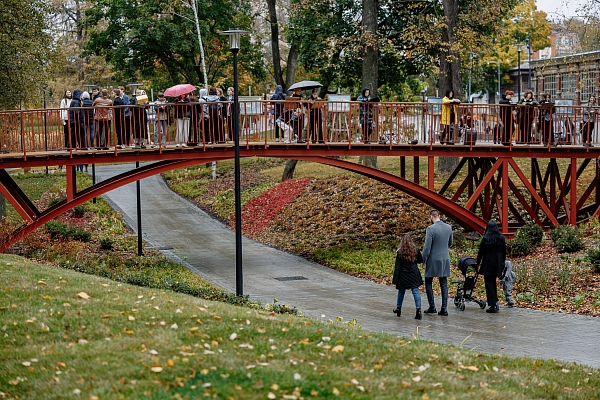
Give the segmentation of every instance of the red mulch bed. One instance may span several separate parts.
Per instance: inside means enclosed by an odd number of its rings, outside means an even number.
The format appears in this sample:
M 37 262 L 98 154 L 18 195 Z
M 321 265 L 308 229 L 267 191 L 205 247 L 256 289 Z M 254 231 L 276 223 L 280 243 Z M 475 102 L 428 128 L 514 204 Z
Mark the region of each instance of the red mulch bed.
M 299 179 L 287 180 L 249 201 L 242 209 L 242 230 L 245 235 L 252 236 L 265 230 L 272 222 L 275 217 L 287 206 L 294 202 L 298 196 L 302 193 L 311 180 L 310 178 L 301 178 Z M 235 215 L 230 218 L 229 226 L 233 229 L 235 228 Z

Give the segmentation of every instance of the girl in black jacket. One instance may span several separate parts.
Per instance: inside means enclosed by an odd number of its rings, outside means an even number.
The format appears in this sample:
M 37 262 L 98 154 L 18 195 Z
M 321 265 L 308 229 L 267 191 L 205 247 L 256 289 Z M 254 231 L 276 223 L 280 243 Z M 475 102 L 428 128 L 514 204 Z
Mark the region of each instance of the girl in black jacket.
M 487 299 L 487 303 L 491 306 L 485 311 L 491 313 L 496 313 L 499 311 L 496 278 L 501 276 L 505 264 L 506 256 L 506 249 L 505 238 L 500 232 L 497 224 L 493 221 L 489 221 L 487 225 L 486 230 L 480 244 L 477 260 L 478 265 L 480 266 L 479 273 L 484 275 L 484 279 Z
M 423 259 L 420 251 L 414 244 L 411 238 L 410 234 L 405 234 L 402 239 L 398 250 L 397 251 L 393 278 L 393 282 L 398 290 L 397 307 L 393 312 L 399 317 L 401 316 L 401 310 L 406 289 L 411 289 L 414 298 L 416 309 L 416 314 L 415 319 L 422 319 L 421 306 L 421 296 L 418 288 L 423 284 L 422 276 L 418 268 L 417 263 L 422 263 Z

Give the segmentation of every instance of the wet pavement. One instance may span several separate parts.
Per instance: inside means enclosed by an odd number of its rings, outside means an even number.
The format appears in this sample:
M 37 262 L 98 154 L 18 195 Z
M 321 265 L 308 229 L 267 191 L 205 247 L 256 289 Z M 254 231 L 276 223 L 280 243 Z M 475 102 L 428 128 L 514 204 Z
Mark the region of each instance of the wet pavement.
M 264 304 L 277 299 L 280 303 L 292 305 L 309 317 L 328 319 L 342 317 L 345 322 L 355 318 L 365 329 L 411 337 L 418 335 L 421 339 L 453 344 L 484 353 L 495 353 L 544 359 L 549 358 L 600 367 L 600 318 L 568 314 L 501 307 L 499 314 L 488 314 L 475 303 L 467 303 L 465 311 L 460 311 L 451 304 L 448 317 L 424 314 L 422 322 L 414 319 L 414 302 L 409 292 L 405 298 L 402 318 L 393 315 L 397 291 L 393 288 L 363 280 L 338 272 L 296 256 L 271 248 L 244 237 L 243 244 L 243 283 L 244 293 Z M 184 199 L 170 191 L 159 175 L 141 180 L 143 237 L 151 245 L 162 250 L 167 255 L 184 261 L 190 269 L 217 285 L 235 293 L 235 233 Z M 137 228 L 135 183 L 111 191 L 104 196 L 114 208 L 123 212 L 126 222 L 133 228 Z M 134 167 L 129 165 L 96 166 L 97 174 L 101 180 Z M 435 302 L 440 308 L 440 298 Z M 423 293 L 423 305 L 427 301 Z M 393 267 L 390 259 L 390 274 Z

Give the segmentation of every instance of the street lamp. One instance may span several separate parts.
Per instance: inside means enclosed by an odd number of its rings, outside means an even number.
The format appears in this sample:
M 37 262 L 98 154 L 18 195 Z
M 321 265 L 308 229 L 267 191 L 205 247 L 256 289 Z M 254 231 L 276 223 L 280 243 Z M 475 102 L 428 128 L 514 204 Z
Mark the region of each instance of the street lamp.
M 528 33 L 528 36 L 526 40 L 526 43 L 528 51 L 528 88 L 529 90 L 533 90 L 532 74 L 531 61 L 532 50 L 531 49 L 531 40 L 530 33 Z
M 495 63 L 497 64 L 497 95 L 499 99 L 500 97 L 501 75 L 500 64 L 500 60 L 497 60 Z M 493 63 L 495 62 L 488 61 L 487 60 L 487 64 Z
M 471 103 L 471 79 L 473 66 L 473 62 L 474 58 L 478 55 L 475 53 L 471 52 L 469 53 L 470 61 L 469 75 L 468 90 L 468 103 Z
M 521 47 L 526 45 L 522 44 L 515 44 L 516 47 L 517 45 L 518 57 L 518 92 L 517 101 L 520 101 L 521 97 Z
M 236 236 L 236 296 L 243 296 L 242 256 L 242 232 L 241 209 L 241 185 L 240 172 L 239 115 L 238 82 L 238 66 L 237 55 L 240 49 L 240 35 L 250 33 L 236 28 L 231 28 L 230 30 L 221 32 L 221 34 L 229 36 L 230 48 L 233 55 L 233 66 L 234 82 L 233 86 L 234 92 L 233 113 L 232 117 L 233 121 L 234 137 L 234 158 L 235 196 L 235 214 Z
M 143 84 L 139 83 L 131 83 L 126 85 L 127 87 L 131 87 L 132 95 L 133 96 L 135 96 L 136 89 L 139 87 L 143 86 Z

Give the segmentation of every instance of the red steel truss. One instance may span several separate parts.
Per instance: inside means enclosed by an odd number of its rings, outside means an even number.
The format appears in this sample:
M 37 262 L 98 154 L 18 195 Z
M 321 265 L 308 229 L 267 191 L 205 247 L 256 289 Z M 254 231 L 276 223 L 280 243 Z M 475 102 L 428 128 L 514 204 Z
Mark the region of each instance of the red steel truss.
M 531 219 L 545 228 L 561 224 L 575 224 L 600 214 L 598 150 L 591 148 L 564 147 L 554 148 L 527 146 L 509 148 L 489 146 L 394 145 L 390 150 L 389 145 L 364 145 L 332 144 L 307 146 L 275 143 L 265 145 L 261 143 L 248 145 L 241 152 L 242 157 L 266 157 L 296 159 L 334 166 L 372 178 L 401 190 L 441 211 L 467 230 L 483 232 L 486 221 L 493 218 L 499 222 L 503 233 L 511 237 L 515 229 Z M 0 190 L 26 222 L 8 237 L 0 247 L 0 251 L 4 251 L 21 238 L 55 217 L 77 205 L 118 187 L 165 171 L 208 162 L 234 158 L 232 145 L 214 145 L 200 148 L 139 150 L 139 151 L 63 153 L 31 153 L 27 157 L 10 154 L 0 156 Z M 67 199 L 46 210 L 40 211 L 15 183 L 6 168 L 25 167 L 36 167 L 61 164 L 67 167 Z M 78 191 L 75 170 L 76 164 L 98 164 L 136 161 L 151 163 Z M 339 158 L 360 155 L 398 157 L 399 174 L 395 175 Z M 461 157 L 458 166 L 441 184 L 435 169 L 436 160 L 442 156 Z M 414 175 L 412 180 L 405 178 L 406 159 L 412 160 Z M 426 182 L 420 182 L 420 160 L 427 159 Z

